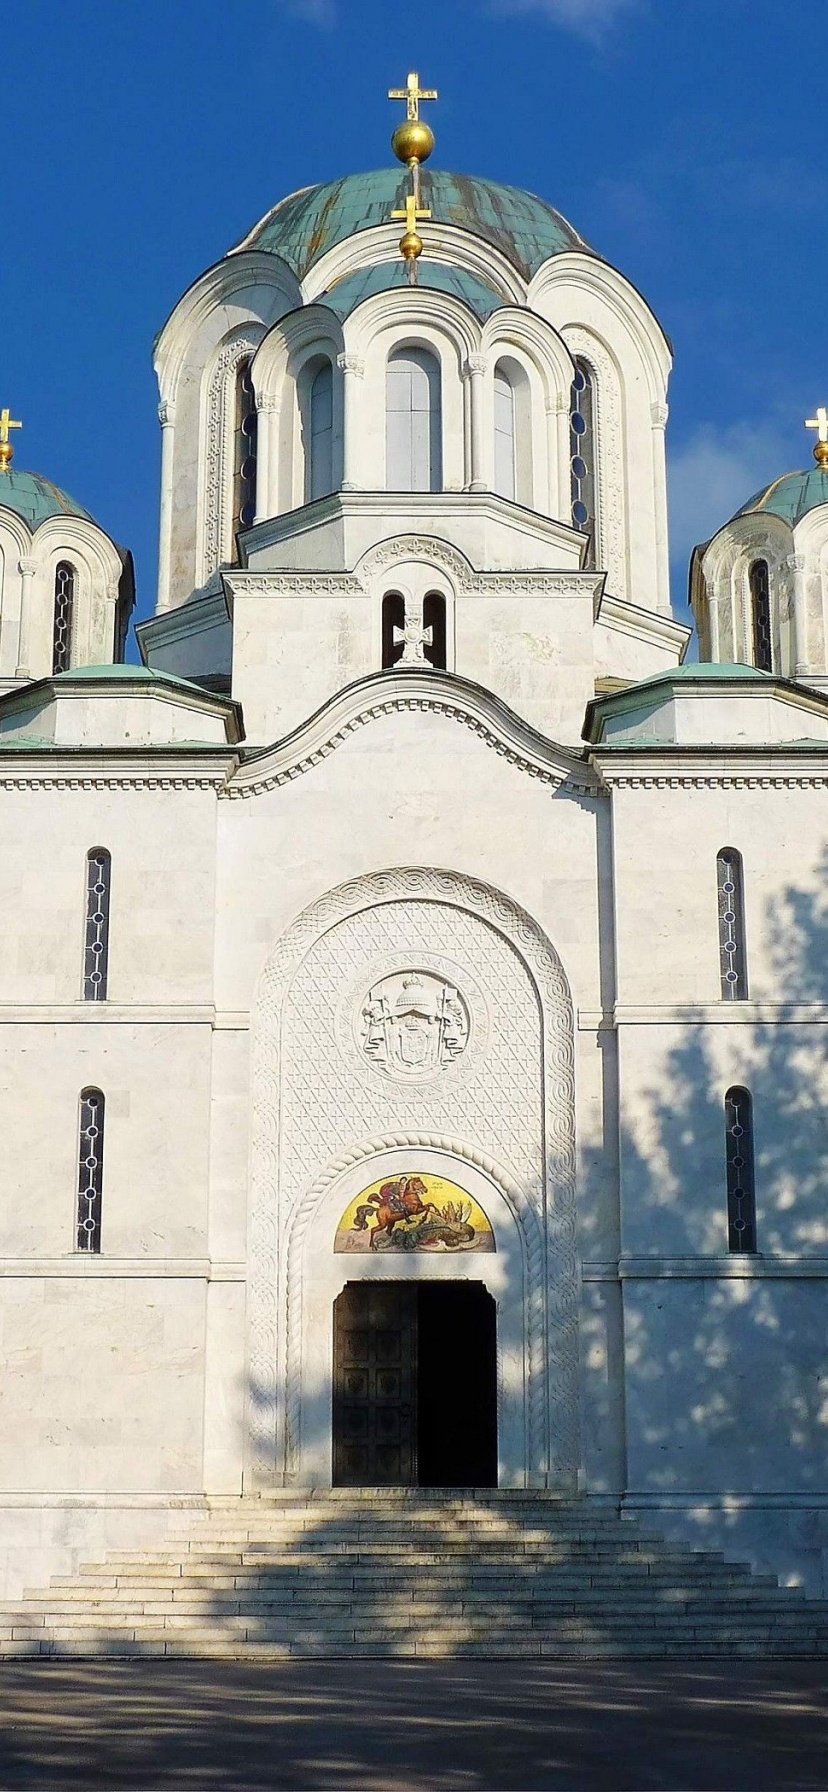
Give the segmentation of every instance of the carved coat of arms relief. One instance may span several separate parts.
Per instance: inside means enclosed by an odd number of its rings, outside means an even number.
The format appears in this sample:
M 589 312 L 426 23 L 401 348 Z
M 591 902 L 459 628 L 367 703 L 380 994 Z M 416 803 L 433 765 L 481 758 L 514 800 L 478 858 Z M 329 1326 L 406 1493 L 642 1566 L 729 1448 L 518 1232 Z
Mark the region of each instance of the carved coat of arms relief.
M 382 978 L 372 985 L 363 1003 L 360 1016 L 360 1044 L 365 1059 L 391 1080 L 412 1081 L 431 1076 L 455 1062 L 467 1048 L 470 1029 L 469 1011 L 457 986 L 438 973 L 411 970 Z

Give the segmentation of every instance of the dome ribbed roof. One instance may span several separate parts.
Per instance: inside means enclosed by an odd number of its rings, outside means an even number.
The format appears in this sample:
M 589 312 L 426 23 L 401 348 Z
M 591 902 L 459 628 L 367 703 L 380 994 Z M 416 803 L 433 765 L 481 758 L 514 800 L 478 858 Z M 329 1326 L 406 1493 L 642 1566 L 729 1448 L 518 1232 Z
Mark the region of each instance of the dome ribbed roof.
M 279 202 L 230 253 L 251 249 L 273 253 L 285 260 L 299 279 L 330 249 L 354 234 L 387 223 L 393 210 L 403 210 L 411 179 L 403 169 L 390 167 L 301 190 Z M 566 219 L 545 201 L 521 189 L 442 170 L 422 170 L 422 205 L 431 210 L 434 222 L 458 227 L 493 244 L 527 280 L 552 256 L 571 250 L 595 253 Z
M 815 466 L 806 471 L 787 473 L 754 495 L 736 514 L 741 516 L 756 512 L 769 512 L 787 521 L 793 526 L 812 510 L 828 502 L 828 471 Z
M 9 508 L 23 519 L 32 531 L 49 518 L 60 515 L 76 516 L 92 522 L 92 516 L 72 498 L 44 476 L 12 467 L 0 473 L 0 508 Z

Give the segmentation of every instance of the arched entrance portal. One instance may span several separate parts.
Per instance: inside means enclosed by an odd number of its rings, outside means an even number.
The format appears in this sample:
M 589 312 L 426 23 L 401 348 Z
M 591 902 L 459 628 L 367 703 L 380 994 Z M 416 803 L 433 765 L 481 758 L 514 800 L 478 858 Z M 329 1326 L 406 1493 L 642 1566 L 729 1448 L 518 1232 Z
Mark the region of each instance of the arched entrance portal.
M 497 1355 L 495 1302 L 483 1283 L 472 1281 L 383 1281 L 348 1282 L 334 1304 L 332 1451 L 334 1486 L 396 1485 L 430 1487 L 481 1487 L 497 1485 Z

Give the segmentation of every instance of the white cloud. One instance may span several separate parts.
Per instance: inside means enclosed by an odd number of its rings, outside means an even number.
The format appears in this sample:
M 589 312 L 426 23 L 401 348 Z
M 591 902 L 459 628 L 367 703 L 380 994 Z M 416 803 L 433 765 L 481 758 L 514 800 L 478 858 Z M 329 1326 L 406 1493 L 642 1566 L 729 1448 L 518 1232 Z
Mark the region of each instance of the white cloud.
M 719 428 L 711 424 L 700 425 L 679 449 L 669 455 L 668 466 L 671 542 L 671 558 L 678 577 L 685 575 L 693 547 L 709 539 L 753 494 L 791 467 L 790 451 L 784 431 L 767 422 L 757 425 L 741 422 Z
M 319 27 L 327 28 L 334 23 L 336 15 L 335 0 L 278 0 L 284 11 Z
M 514 15 L 535 13 L 546 17 L 549 21 L 594 39 L 599 39 L 620 15 L 641 4 L 641 0 L 493 0 L 492 10 L 500 14 Z

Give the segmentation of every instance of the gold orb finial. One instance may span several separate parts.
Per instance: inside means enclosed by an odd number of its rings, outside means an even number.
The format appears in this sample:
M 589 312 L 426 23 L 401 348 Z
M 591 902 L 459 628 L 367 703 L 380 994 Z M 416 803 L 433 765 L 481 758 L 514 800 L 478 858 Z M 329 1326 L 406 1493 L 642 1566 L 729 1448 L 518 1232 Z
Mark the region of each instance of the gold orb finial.
M 805 421 L 806 428 L 817 430 L 817 439 L 813 450 L 814 458 L 821 471 L 828 468 L 828 409 L 823 406 L 818 408 L 814 417 Z
M 10 430 L 22 428 L 22 422 L 12 418 L 9 408 L 5 407 L 0 413 L 0 473 L 9 470 L 13 458 L 14 450 L 9 438 Z
M 394 155 L 406 166 L 419 165 L 426 161 L 432 154 L 435 146 L 435 140 L 433 132 L 424 120 L 420 120 L 406 121 L 399 125 L 392 136 L 391 144 Z

